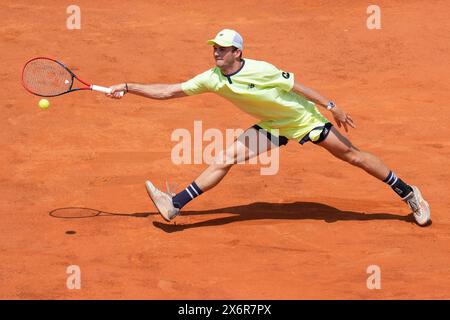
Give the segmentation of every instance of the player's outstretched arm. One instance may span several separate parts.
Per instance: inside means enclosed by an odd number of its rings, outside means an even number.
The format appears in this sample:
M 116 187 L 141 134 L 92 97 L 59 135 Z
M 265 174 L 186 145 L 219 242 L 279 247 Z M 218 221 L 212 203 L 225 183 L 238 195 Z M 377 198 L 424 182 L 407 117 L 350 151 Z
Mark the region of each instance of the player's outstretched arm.
M 323 107 L 326 108 L 331 100 L 328 99 L 318 93 L 312 89 L 306 87 L 298 83 L 294 83 L 294 86 L 292 90 L 296 93 L 306 97 L 306 98 Z M 348 131 L 347 125 L 353 128 L 356 127 L 353 120 L 350 116 L 337 106 L 334 106 L 331 111 L 336 122 L 339 128 L 343 125 L 346 131 Z
M 120 92 L 129 93 L 138 95 L 149 98 L 162 100 L 163 99 L 168 99 L 186 96 L 181 87 L 181 83 L 179 84 L 148 84 L 126 83 L 111 86 L 110 89 L 112 90 L 111 94 L 107 94 L 108 97 L 119 99 L 121 98 Z
M 330 100 L 321 95 L 315 91 L 298 83 L 294 83 L 294 86 L 292 90 L 296 93 L 301 95 L 321 106 L 326 108 Z

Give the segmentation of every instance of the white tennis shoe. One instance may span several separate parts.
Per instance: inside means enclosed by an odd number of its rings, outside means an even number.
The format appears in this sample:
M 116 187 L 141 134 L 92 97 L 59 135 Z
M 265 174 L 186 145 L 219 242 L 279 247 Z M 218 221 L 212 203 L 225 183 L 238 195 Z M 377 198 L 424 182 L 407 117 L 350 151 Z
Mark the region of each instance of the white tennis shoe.
M 161 215 L 165 220 L 169 222 L 173 219 L 180 214 L 180 209 L 174 207 L 172 200 L 172 196 L 167 193 L 161 191 L 156 188 L 150 181 L 145 181 L 147 192 Z
M 430 208 L 428 202 L 424 200 L 419 189 L 415 186 L 411 186 L 414 191 L 404 200 L 408 205 L 413 212 L 414 217 L 418 225 L 425 226 L 431 223 Z

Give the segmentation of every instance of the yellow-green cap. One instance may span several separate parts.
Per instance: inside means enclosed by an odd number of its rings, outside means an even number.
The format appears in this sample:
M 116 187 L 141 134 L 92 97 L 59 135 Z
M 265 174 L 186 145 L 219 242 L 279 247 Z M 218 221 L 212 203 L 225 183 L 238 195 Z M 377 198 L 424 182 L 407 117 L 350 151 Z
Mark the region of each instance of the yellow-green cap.
M 208 45 L 212 45 L 216 44 L 223 47 L 227 47 L 234 46 L 239 49 L 243 51 L 243 39 L 242 37 L 237 31 L 229 29 L 223 29 L 217 34 L 215 38 L 207 41 Z

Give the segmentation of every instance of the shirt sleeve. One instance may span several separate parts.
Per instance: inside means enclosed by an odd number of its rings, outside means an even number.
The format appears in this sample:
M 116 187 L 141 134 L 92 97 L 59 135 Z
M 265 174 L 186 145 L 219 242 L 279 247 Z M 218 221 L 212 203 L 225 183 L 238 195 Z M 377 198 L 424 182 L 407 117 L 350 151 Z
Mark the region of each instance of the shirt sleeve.
M 210 89 L 211 83 L 210 85 L 210 81 L 212 70 L 208 70 L 204 72 L 187 81 L 182 83 L 181 87 L 184 93 L 188 95 L 193 95 L 211 91 Z
M 294 73 L 288 72 L 281 70 L 274 66 L 268 63 L 268 67 L 264 75 L 265 80 L 269 86 L 273 86 L 281 88 L 281 89 L 289 92 L 293 87 L 294 85 Z

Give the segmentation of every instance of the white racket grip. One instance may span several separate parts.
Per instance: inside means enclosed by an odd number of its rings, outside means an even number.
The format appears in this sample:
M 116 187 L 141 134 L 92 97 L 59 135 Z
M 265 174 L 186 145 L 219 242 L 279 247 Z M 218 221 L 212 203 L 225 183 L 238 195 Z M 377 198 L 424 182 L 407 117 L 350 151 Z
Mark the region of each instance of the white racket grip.
M 111 89 L 110 88 L 96 85 L 91 85 L 91 90 L 104 93 L 106 94 L 110 94 L 111 93 Z M 123 96 L 124 94 L 124 93 L 122 90 L 120 93 L 120 96 Z

